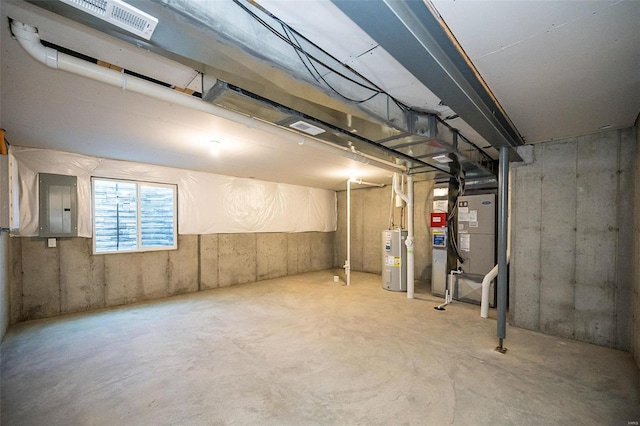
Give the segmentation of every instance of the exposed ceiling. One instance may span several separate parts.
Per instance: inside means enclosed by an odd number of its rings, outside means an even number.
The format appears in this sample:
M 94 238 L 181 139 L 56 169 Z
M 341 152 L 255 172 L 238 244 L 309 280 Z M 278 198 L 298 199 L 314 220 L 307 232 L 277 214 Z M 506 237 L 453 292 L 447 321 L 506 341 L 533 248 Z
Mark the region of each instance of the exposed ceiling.
M 313 80 L 293 52 L 276 45 L 259 47 L 267 39 L 266 32 L 248 24 L 252 20 L 232 2 L 130 2 L 139 6 L 155 6 L 161 22 L 172 21 L 176 26 L 158 30 L 150 44 L 103 25 L 94 29 L 23 1 L 4 1 L 2 5 L 2 125 L 7 131 L 7 140 L 17 145 L 41 147 L 133 161 L 138 161 L 322 188 L 341 189 L 349 175 L 389 184 L 390 172 L 346 158 L 309 143 L 301 145 L 301 135 L 278 136 L 239 124 L 49 69 L 34 61 L 9 37 L 6 16 L 37 26 L 43 40 L 181 87 L 205 92 L 219 77 L 256 93 L 271 85 L 280 89 L 280 96 L 303 97 L 312 91 Z M 438 1 L 434 4 L 520 133 L 531 142 L 595 132 L 602 126 L 623 127 L 631 125 L 640 110 L 640 2 L 470 2 Z M 496 159 L 497 151 L 461 117 L 435 95 L 436 89 L 411 73 L 397 60 L 392 48 L 384 49 L 331 2 L 323 1 L 300 2 L 264 0 L 259 3 L 310 40 L 406 105 L 437 114 Z M 350 111 L 348 116 L 367 116 L 352 105 L 345 107 L 337 95 L 328 90 L 313 93 L 318 104 Z M 214 8 L 228 20 L 206 24 L 205 10 L 185 11 L 186 7 Z M 209 154 L 208 141 L 214 138 L 223 142 L 217 157 Z M 196 45 L 180 44 L 180 34 L 200 40 Z M 63 4 L 62 10 L 77 21 L 86 21 L 81 12 L 69 13 Z M 50 8 L 60 2 L 33 2 Z M 381 103 L 370 106 L 369 112 L 377 113 Z M 194 69 L 205 73 L 204 80 Z
M 631 126 L 640 112 L 640 1 L 472 1 L 434 0 L 435 6 L 525 139 L 530 143 L 597 132 L 603 127 L 621 128 Z

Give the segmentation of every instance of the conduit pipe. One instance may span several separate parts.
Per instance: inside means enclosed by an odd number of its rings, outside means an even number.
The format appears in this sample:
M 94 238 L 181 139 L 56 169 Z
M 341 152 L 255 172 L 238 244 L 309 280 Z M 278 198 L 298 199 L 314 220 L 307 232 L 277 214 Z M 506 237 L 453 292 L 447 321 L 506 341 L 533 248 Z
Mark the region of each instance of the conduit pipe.
M 407 225 L 408 231 L 408 235 L 405 242 L 407 249 L 407 298 L 414 299 L 414 214 L 413 175 L 407 175 L 407 193 L 405 194 L 400 187 L 398 180 L 397 172 L 393 174 L 393 187 L 396 194 L 400 196 L 407 205 L 408 215 Z
M 282 137 L 289 138 L 299 133 L 252 117 L 211 104 L 194 97 L 157 84 L 74 57 L 42 45 L 36 28 L 12 19 L 11 24 L 11 31 L 22 48 L 33 58 L 51 68 L 61 70 L 120 88 L 124 91 L 129 91 L 206 113 Z M 315 148 L 328 150 L 337 155 L 387 170 L 395 172 L 406 172 L 406 167 L 351 149 L 309 137 L 304 136 L 304 141 L 312 143 Z

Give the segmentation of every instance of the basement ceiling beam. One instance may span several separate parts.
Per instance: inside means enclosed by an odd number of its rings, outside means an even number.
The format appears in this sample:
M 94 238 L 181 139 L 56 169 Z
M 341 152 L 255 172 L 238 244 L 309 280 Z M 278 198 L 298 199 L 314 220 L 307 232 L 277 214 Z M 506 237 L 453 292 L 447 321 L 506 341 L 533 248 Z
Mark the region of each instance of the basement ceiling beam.
M 497 149 L 503 146 L 513 148 L 523 145 L 524 141 L 499 104 L 453 38 L 447 31 L 445 26 L 423 1 L 400 0 L 396 1 L 376 0 L 331 0 L 337 7 L 366 32 L 402 65 Z M 515 149 L 510 149 L 511 160 L 521 160 Z

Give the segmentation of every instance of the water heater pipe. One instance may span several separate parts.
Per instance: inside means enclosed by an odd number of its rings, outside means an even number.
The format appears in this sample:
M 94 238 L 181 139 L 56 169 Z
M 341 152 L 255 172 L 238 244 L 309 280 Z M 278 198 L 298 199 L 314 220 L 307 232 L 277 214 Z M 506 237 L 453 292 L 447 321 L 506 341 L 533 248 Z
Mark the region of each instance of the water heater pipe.
M 403 193 L 398 182 L 398 178 L 397 173 L 394 173 L 393 180 L 393 185 L 394 191 L 407 203 L 408 217 L 408 235 L 405 241 L 405 244 L 407 248 L 407 298 L 414 299 L 414 209 L 413 178 L 412 174 L 407 176 L 407 194 Z
M 12 19 L 11 24 L 11 31 L 22 48 L 33 58 L 51 68 L 61 70 L 120 88 L 124 91 L 129 91 L 206 113 L 267 132 L 280 137 L 289 138 L 299 134 L 295 131 L 286 129 L 259 119 L 220 107 L 197 98 L 157 84 L 63 53 L 42 44 L 36 28 Z M 328 150 L 334 154 L 356 161 L 394 172 L 403 172 L 407 170 L 405 166 L 400 165 L 357 151 L 316 139 L 305 135 L 304 140 L 318 149 Z

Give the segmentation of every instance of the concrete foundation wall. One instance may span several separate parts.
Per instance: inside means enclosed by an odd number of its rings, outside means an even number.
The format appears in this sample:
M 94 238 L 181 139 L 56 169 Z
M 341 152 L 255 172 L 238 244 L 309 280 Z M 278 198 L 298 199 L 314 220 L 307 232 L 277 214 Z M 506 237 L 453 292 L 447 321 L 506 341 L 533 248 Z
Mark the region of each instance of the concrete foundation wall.
M 335 233 L 309 232 L 292 234 L 282 233 L 188 235 L 179 235 L 178 250 L 100 255 L 91 255 L 92 240 L 84 238 L 58 239 L 57 248 L 45 248 L 45 240 L 34 238 L 10 238 L 10 319 L 11 323 L 143 301 L 301 273 L 332 268 L 334 259 Z
M 9 298 L 9 234 L 5 232 L 0 232 L 0 342 L 5 334 L 9 324 L 10 311 Z
M 353 185 L 351 196 L 352 215 L 351 220 L 351 258 L 352 270 L 373 273 L 382 274 L 382 231 L 388 229 L 391 199 L 391 187 L 377 188 L 358 188 L 358 185 Z M 414 200 L 415 208 L 414 212 L 415 254 L 415 280 L 423 282 L 431 282 L 431 248 L 429 232 L 429 217 L 432 207 L 432 196 L 433 180 L 414 183 Z M 336 234 L 336 252 L 335 262 L 336 266 L 343 266 L 346 259 L 346 225 L 347 221 L 346 190 L 338 193 L 338 222 Z M 400 209 L 393 208 L 395 225 L 400 225 Z
M 513 165 L 512 184 L 512 247 L 510 273 L 510 320 L 513 325 L 623 350 L 631 350 L 632 320 L 632 274 L 634 167 L 636 148 L 635 129 L 629 128 L 534 145 L 534 161 L 527 165 Z
M 633 353 L 637 364 L 640 368 L 640 115 L 636 121 L 635 131 L 636 129 L 636 147 L 637 147 L 635 159 L 635 186 L 634 211 L 633 246 L 633 295 L 632 299 L 633 307 Z

